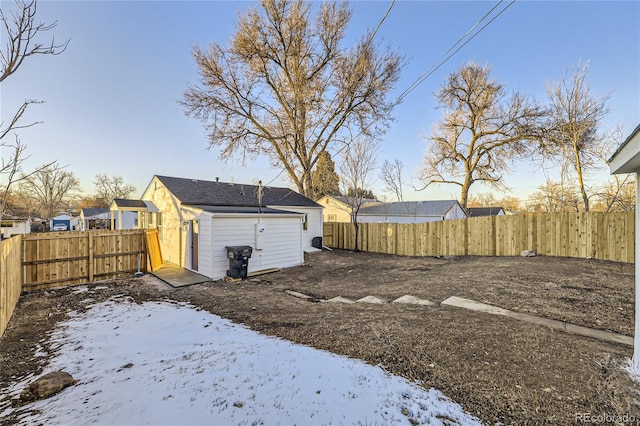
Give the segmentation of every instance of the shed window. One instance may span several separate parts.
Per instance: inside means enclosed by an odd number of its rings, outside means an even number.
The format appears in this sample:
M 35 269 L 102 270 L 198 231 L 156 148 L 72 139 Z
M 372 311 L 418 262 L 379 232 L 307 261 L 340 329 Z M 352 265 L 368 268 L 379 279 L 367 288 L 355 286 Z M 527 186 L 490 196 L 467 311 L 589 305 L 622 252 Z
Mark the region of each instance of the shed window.
M 308 214 L 305 214 L 303 224 L 303 230 L 308 230 Z
M 328 222 L 336 222 L 336 215 L 334 214 L 329 214 L 328 217 Z

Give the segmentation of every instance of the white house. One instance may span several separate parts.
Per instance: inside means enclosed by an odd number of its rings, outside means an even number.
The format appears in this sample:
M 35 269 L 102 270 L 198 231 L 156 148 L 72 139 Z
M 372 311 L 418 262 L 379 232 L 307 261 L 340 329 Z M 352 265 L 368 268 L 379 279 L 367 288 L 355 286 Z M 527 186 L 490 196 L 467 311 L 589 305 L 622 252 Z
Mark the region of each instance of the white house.
M 368 204 L 360 208 L 357 218 L 358 222 L 363 223 L 399 223 L 408 224 L 459 219 L 467 217 L 466 213 L 458 201 L 454 200 L 430 200 L 428 201 L 420 201 L 398 202 Z
M 144 221 L 139 224 L 141 228 L 157 228 L 163 259 L 214 279 L 220 279 L 227 275 L 229 264 L 226 246 L 251 246 L 253 251 L 247 267 L 249 272 L 300 265 L 304 262 L 304 251 L 314 251 L 313 238 L 322 236 L 322 207 L 313 201 L 288 188 L 268 187 L 162 176 L 154 176 L 142 195 L 141 200 L 117 200 L 121 206 L 130 201 L 130 209 L 137 208 Z M 147 206 L 153 206 L 157 211 L 152 213 Z M 141 205 L 134 207 L 136 201 Z
M 619 174 L 634 173 L 636 180 L 635 237 L 635 313 L 635 326 L 634 353 L 631 367 L 635 374 L 640 374 L 640 230 L 640 138 L 640 125 L 638 125 L 630 135 L 625 140 L 609 160 L 610 170 L 611 174 Z
M 13 235 L 20 234 L 27 234 L 31 233 L 31 219 L 4 219 L 0 225 L 0 235 L 4 238 L 8 238 Z
M 130 211 L 123 211 L 121 217 L 114 217 L 113 227 L 111 222 L 112 216 L 111 212 L 109 208 L 81 208 L 78 226 L 79 231 L 85 231 L 95 229 L 135 229 L 138 221 L 138 212 Z

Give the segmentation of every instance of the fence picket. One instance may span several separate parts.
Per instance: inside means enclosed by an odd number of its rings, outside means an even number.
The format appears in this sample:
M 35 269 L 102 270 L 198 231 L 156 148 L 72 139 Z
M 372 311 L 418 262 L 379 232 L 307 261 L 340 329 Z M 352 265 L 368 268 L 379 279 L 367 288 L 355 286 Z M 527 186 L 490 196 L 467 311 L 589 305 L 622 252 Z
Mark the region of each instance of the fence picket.
M 412 256 L 465 255 L 496 256 L 517 256 L 522 250 L 532 250 L 547 256 L 589 258 L 634 263 L 635 243 L 635 212 L 609 213 L 596 212 L 578 213 L 563 212 L 559 213 L 536 213 L 519 215 L 482 217 L 414 224 L 372 223 L 360 223 L 361 249 L 367 251 Z M 325 240 L 330 247 L 348 249 L 353 249 L 353 224 L 339 223 L 325 224 Z M 335 238 L 339 234 L 344 238 Z

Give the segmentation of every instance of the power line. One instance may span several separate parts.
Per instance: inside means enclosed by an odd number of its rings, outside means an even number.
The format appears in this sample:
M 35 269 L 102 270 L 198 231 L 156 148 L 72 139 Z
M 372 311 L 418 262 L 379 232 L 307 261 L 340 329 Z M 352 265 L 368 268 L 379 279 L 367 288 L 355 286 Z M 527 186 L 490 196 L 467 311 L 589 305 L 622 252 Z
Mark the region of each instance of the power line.
M 394 106 L 398 104 L 412 91 L 427 78 L 430 76 L 449 60 L 454 55 L 464 47 L 489 25 L 510 7 L 514 4 L 516 0 L 513 0 L 470 37 L 456 49 L 455 47 L 459 44 L 484 20 L 503 2 L 503 0 L 499 0 L 497 4 L 494 6 L 481 18 L 436 61 L 398 97 L 394 103 Z

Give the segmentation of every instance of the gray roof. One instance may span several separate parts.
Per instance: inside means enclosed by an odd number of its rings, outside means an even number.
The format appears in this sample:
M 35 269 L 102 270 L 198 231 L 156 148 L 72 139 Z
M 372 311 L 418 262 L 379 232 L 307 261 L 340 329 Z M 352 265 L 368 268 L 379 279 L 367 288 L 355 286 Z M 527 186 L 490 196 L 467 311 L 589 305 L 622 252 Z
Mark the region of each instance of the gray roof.
M 110 210 L 107 208 L 82 208 L 81 211 L 84 217 L 87 218 L 106 214 L 110 214 Z
M 161 176 L 156 176 L 182 204 L 213 206 L 244 206 L 249 207 L 258 205 L 258 186 L 234 183 L 229 183 L 192 179 Z M 264 186 L 263 191 L 262 205 L 279 206 L 322 207 L 312 200 L 288 188 L 270 187 Z
M 359 215 L 392 215 L 401 216 L 405 215 L 412 216 L 445 216 L 455 205 L 459 205 L 458 200 L 430 200 L 428 201 L 394 202 L 386 203 L 370 204 L 360 208 Z
M 349 197 L 343 196 L 339 195 L 341 196 L 330 196 L 340 201 L 345 204 L 350 205 L 354 202 L 354 197 Z M 363 198 L 361 204 L 362 205 L 370 203 L 375 203 L 380 201 L 376 199 Z
M 467 208 L 469 217 L 494 216 L 497 215 L 501 210 L 504 211 L 503 207 L 471 207 Z
M 148 209 L 147 208 L 147 204 L 142 200 L 124 199 L 119 199 L 117 198 L 113 200 L 113 203 L 117 206 L 123 208 L 140 208 L 144 210 Z

